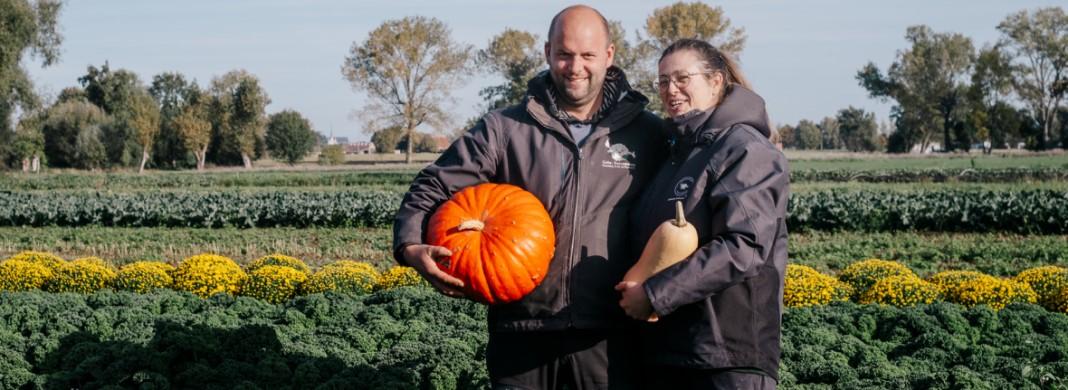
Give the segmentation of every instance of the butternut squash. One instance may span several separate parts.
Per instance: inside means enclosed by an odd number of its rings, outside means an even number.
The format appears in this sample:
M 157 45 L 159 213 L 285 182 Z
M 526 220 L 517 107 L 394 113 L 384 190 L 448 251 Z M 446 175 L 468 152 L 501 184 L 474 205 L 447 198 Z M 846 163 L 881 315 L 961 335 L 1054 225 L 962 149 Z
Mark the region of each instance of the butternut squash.
M 637 263 L 628 270 L 624 277 L 623 281 L 632 281 L 640 284 L 656 273 L 684 259 L 693 253 L 698 248 L 698 235 L 694 226 L 686 221 L 681 200 L 676 202 L 676 218 L 664 222 L 659 225 L 647 242 Z

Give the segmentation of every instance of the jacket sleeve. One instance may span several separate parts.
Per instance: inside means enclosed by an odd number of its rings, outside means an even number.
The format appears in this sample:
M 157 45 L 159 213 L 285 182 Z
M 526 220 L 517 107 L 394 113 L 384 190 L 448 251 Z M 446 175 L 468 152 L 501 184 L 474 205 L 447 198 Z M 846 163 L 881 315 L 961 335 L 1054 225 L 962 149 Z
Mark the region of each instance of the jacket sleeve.
M 495 123 L 491 115 L 487 115 L 455 142 L 433 163 L 418 173 L 409 190 L 405 195 L 395 216 L 393 227 L 393 256 L 400 265 L 406 264 L 400 252 L 406 245 L 423 243 L 426 225 L 434 210 L 456 192 L 468 186 L 490 181 L 495 175 L 499 151 L 497 144 L 497 134 L 487 122 Z
M 650 277 L 643 286 L 656 313 L 662 316 L 670 314 L 682 306 L 703 300 L 756 274 L 770 258 L 781 221 L 785 219 L 788 190 L 788 176 L 785 157 L 770 144 L 747 137 L 740 137 L 744 143 L 724 150 L 726 157 L 718 162 L 711 162 L 712 176 L 703 192 L 704 200 L 698 210 L 711 213 L 709 232 L 699 232 L 703 241 L 708 240 L 686 259 Z

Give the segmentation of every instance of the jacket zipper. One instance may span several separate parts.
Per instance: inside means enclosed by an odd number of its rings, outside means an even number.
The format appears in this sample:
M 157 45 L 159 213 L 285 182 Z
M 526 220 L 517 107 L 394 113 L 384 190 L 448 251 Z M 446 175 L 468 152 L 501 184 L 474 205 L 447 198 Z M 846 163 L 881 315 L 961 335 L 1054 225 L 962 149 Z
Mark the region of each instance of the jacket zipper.
M 572 290 L 572 275 L 575 263 L 575 247 L 578 242 L 579 226 L 579 220 L 581 204 L 581 193 L 582 189 L 581 182 L 581 166 L 583 158 L 582 148 L 576 145 L 577 155 L 575 162 L 575 186 L 574 207 L 572 229 L 572 239 L 568 259 L 568 268 L 565 295 L 565 307 L 569 307 L 571 303 L 570 291 Z M 569 314 L 567 327 L 570 328 L 574 326 L 574 310 L 568 310 Z

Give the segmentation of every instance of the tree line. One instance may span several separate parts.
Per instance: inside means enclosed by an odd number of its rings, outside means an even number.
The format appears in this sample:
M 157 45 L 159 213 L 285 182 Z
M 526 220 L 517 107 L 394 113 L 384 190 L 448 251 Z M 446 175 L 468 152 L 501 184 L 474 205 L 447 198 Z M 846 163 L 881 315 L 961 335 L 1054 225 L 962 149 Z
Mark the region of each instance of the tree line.
M 801 149 L 847 149 L 853 151 L 870 151 L 883 150 L 893 153 L 904 153 L 915 149 L 927 150 L 936 142 L 942 151 L 968 151 L 978 145 L 988 152 L 993 148 L 1013 148 L 1021 144 L 1034 151 L 1068 146 L 1068 108 L 1061 104 L 1068 89 L 1068 18 L 1060 6 L 1029 11 L 1023 10 L 1006 16 L 996 27 L 1002 36 L 995 42 L 987 43 L 977 49 L 971 38 L 958 33 L 936 31 L 925 25 L 911 26 L 906 31 L 905 38 L 909 46 L 897 52 L 895 59 L 884 72 L 870 62 L 857 72 L 856 79 L 872 98 L 893 103 L 890 126 L 877 126 L 874 115 L 850 106 L 820 121 L 803 120 L 795 125 L 783 125 L 779 129 L 785 147 Z
M 38 96 L 20 60 L 25 56 L 37 57 L 44 67 L 56 63 L 62 38 L 57 30 L 58 0 L 0 0 L 0 5 L 9 21 L 0 26 L 0 97 L 0 161 L 11 167 L 26 166 L 36 159 L 55 167 L 100 168 L 149 166 L 163 169 L 202 168 L 207 164 L 251 166 L 252 162 L 267 155 L 292 163 L 308 155 L 321 138 L 298 112 L 288 110 L 268 115 L 265 108 L 271 100 L 256 76 L 238 69 L 214 78 L 204 87 L 176 72 L 161 73 L 145 84 L 130 70 L 90 66 L 75 87 L 66 88 L 50 103 Z M 928 26 L 908 27 L 905 37 L 910 46 L 900 50 L 885 72 L 870 62 L 854 76 L 872 98 L 894 103 L 889 124 L 877 125 L 874 114 L 851 106 L 817 122 L 806 120 L 778 127 L 780 141 L 788 148 L 904 152 L 938 143 L 947 151 L 968 150 L 976 144 L 1002 148 L 1023 142 L 1031 149 L 1047 149 L 1068 144 L 1068 110 L 1061 103 L 1068 87 L 1068 20 L 1060 6 L 1010 14 L 997 26 L 1002 38 L 977 50 L 971 39 L 960 34 L 934 31 Z M 342 76 L 369 100 L 357 113 L 379 152 L 402 150 L 408 154 L 435 149 L 430 131 L 454 136 L 477 123 L 481 115 L 463 120 L 452 115 L 453 91 L 475 73 L 497 75 L 504 82 L 480 90 L 483 113 L 520 102 L 525 96 L 527 81 L 546 68 L 542 45 L 545 38 L 536 33 L 508 28 L 496 35 L 482 49 L 452 39 L 449 27 L 437 18 L 413 16 L 383 22 L 362 41 L 354 42 L 341 67 Z M 649 109 L 661 108 L 655 85 L 657 60 L 663 48 L 681 37 L 704 39 L 737 58 L 744 50 L 747 38 L 744 28 L 733 26 L 721 8 L 698 2 L 681 2 L 653 10 L 641 28 L 629 34 L 620 21 L 609 21 L 611 37 L 616 49 L 615 64 L 626 70 L 631 85 L 651 99 Z M 341 150 L 335 147 L 322 153 L 328 161 L 339 161 Z

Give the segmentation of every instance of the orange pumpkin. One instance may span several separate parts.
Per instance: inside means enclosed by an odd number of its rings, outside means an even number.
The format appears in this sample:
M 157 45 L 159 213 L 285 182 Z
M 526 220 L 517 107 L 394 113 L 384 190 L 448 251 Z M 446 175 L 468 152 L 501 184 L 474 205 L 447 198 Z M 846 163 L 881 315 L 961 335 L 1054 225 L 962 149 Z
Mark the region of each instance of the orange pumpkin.
M 440 260 L 437 265 L 445 272 L 463 281 L 466 295 L 474 300 L 489 304 L 513 302 L 520 299 L 531 291 L 544 279 L 555 248 L 555 232 L 550 218 L 543 205 L 533 194 L 513 185 L 486 183 L 465 188 L 455 194 L 435 211 L 428 224 L 427 243 L 447 248 L 453 253 L 449 258 Z

